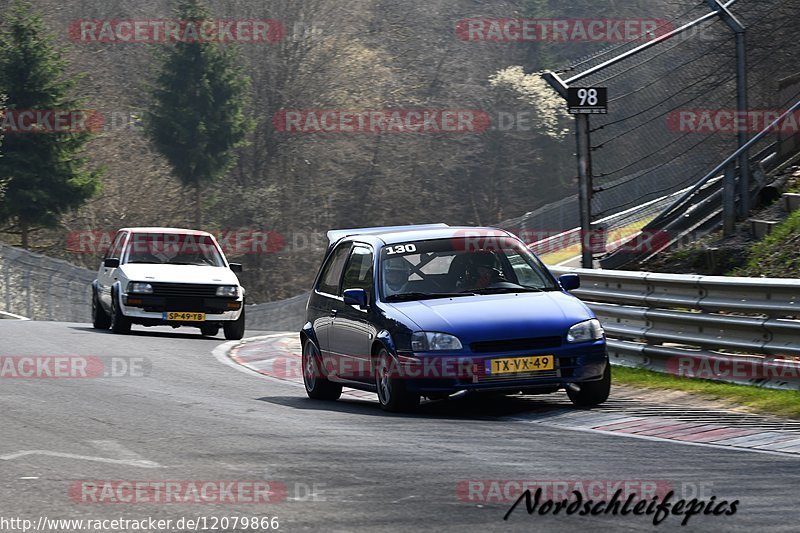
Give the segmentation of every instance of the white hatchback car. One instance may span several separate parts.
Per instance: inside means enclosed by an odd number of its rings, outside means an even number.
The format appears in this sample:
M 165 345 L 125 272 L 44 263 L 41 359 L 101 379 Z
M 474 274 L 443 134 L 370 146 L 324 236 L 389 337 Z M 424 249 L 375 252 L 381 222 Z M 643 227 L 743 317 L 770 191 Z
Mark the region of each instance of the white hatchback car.
M 242 271 L 241 264 L 229 263 L 213 235 L 201 231 L 167 228 L 123 228 L 118 231 L 99 269 L 97 278 L 92 284 L 92 315 L 94 327 L 98 329 L 110 328 L 116 333 L 129 333 L 132 323 L 147 326 L 168 325 L 176 328 L 182 326 L 198 327 L 203 335 L 214 336 L 223 328 L 226 340 L 242 339 L 245 328 L 245 291 L 235 274 Z

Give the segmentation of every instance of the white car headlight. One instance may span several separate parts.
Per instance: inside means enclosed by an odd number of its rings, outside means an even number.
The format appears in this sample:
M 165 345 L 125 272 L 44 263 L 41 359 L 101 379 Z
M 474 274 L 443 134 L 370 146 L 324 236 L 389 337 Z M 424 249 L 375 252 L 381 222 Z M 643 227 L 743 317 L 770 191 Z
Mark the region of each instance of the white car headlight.
M 238 286 L 221 286 L 217 288 L 216 295 L 220 297 L 238 297 Z
M 129 282 L 127 289 L 127 293 L 146 294 L 153 294 L 153 288 L 150 283 L 138 282 Z
M 460 350 L 463 348 L 459 339 L 452 335 L 444 333 L 428 332 L 414 332 L 411 341 L 412 350 L 416 352 L 447 350 Z
M 604 335 L 604 331 L 600 323 L 597 319 L 592 319 L 577 324 L 573 326 L 568 330 L 567 337 L 567 343 L 576 343 L 593 341 L 602 339 Z

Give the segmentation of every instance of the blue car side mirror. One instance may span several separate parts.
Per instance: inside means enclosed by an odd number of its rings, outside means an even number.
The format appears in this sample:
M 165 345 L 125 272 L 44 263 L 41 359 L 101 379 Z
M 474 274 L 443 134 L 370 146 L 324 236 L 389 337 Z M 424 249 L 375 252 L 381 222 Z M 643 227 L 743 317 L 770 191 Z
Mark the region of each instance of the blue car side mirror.
M 344 303 L 347 305 L 355 305 L 362 309 L 366 309 L 368 305 L 367 296 L 367 292 L 363 289 L 348 289 L 343 292 Z
M 562 287 L 566 291 L 571 291 L 580 288 L 580 277 L 576 274 L 565 274 L 559 277 L 559 281 Z

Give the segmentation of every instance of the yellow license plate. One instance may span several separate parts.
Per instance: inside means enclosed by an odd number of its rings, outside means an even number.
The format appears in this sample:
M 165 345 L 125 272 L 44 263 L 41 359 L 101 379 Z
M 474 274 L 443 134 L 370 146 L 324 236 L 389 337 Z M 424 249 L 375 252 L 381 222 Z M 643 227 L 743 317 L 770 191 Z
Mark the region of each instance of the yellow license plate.
M 486 374 L 496 375 L 501 374 L 509 374 L 555 370 L 554 356 L 550 355 L 544 356 L 536 356 L 498 359 L 485 360 L 486 370 Z
M 164 320 L 170 321 L 181 322 L 201 322 L 205 321 L 205 313 L 189 312 L 164 312 Z

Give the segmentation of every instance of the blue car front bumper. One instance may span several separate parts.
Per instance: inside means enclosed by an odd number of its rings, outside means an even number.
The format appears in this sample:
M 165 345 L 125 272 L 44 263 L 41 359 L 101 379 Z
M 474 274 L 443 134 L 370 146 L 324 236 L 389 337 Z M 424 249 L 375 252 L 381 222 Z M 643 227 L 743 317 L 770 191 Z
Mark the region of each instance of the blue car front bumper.
M 567 345 L 541 352 L 519 351 L 488 354 L 456 353 L 399 353 L 399 375 L 407 381 L 406 389 L 421 394 L 429 393 L 448 394 L 466 390 L 518 391 L 524 389 L 555 387 L 562 388 L 569 384 L 602 380 L 608 361 L 605 340 L 577 345 Z M 526 357 L 532 356 L 553 356 L 555 360 L 554 369 L 548 370 L 492 375 L 486 371 L 486 360 Z

